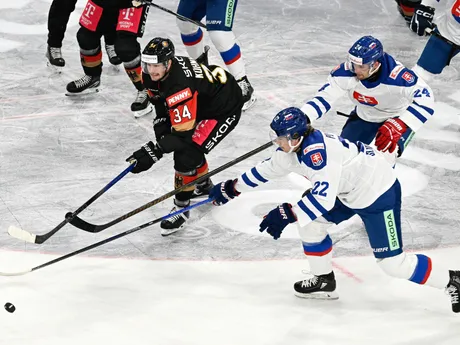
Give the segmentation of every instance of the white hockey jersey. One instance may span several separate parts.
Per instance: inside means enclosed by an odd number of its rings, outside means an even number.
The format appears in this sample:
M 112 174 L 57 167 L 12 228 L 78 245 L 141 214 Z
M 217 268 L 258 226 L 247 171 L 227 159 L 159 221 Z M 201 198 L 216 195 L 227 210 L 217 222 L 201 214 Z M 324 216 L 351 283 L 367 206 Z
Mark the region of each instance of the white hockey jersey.
M 246 192 L 272 179 L 284 177 L 291 172 L 296 172 L 304 176 L 311 182 L 313 187 L 293 208 L 300 226 L 304 226 L 332 209 L 337 197 L 349 208 L 361 209 L 369 206 L 393 185 L 396 180 L 395 172 L 382 155 L 369 146 L 359 142 L 355 144 L 336 135 L 316 130 L 303 140 L 301 148 L 297 153 L 286 153 L 279 148 L 271 158 L 262 162 L 239 177 L 235 187 L 240 192 Z
M 423 0 L 423 5 L 434 7 L 435 9 L 434 21 L 441 35 L 457 45 L 460 45 L 460 0 Z
M 314 98 L 306 102 L 301 109 L 309 118 L 311 122 L 321 117 L 328 112 L 337 100 L 346 94 L 356 106 L 357 115 L 365 121 L 379 123 L 394 117 L 398 117 L 403 121 L 415 132 L 434 114 L 434 97 L 431 89 L 421 78 L 385 53 L 382 61 L 380 77 L 375 81 L 358 80 L 353 72 L 348 69 L 347 64 L 343 63 L 332 70 L 325 85 L 320 88 Z

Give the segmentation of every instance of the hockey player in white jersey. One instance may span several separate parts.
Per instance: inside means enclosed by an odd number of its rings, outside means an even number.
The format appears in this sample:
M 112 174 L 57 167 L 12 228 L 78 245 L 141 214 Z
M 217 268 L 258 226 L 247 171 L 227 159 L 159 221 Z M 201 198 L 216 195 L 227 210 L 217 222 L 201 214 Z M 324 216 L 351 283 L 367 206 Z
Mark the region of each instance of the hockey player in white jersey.
M 304 252 L 308 259 L 313 278 L 294 283 L 295 295 L 305 298 L 337 299 L 336 282 L 332 268 L 332 242 L 326 230 L 333 223 L 338 224 L 351 213 L 359 216 L 364 223 L 374 255 L 380 268 L 391 276 L 446 290 L 450 294 L 453 312 L 460 312 L 459 294 L 460 286 L 460 271 L 450 271 L 441 264 L 422 254 L 404 253 L 403 248 L 401 230 L 401 188 L 393 169 L 386 161 L 382 154 L 367 145 L 360 142 L 354 143 L 335 135 L 316 130 L 309 125 L 304 113 L 299 108 L 287 108 L 276 115 L 271 124 L 273 140 L 279 147 L 270 159 L 265 160 L 236 179 L 216 184 L 210 193 L 216 205 L 224 204 L 237 196 L 273 179 L 283 177 L 292 172 L 296 172 L 306 177 L 312 184 L 313 188 L 305 192 L 296 204 L 283 203 L 268 213 L 260 224 L 260 232 L 267 231 L 275 240 L 280 237 L 285 227 L 291 223 L 296 223 L 303 243 Z
M 418 0 L 414 8 L 414 12 L 410 22 L 410 29 L 420 36 L 423 36 L 431 32 L 431 36 L 426 45 L 413 71 L 420 75 L 425 80 L 430 80 L 433 76 L 441 73 L 445 67 L 449 65 L 452 58 L 460 52 L 460 0 L 424 0 L 423 1 Z
M 326 84 L 322 86 L 314 97 L 303 105 L 301 109 L 308 117 L 312 121 L 320 118 L 329 111 L 336 101 L 346 94 L 355 106 L 340 135 L 344 138 L 369 144 L 375 139 L 376 148 L 380 151 L 401 154 L 412 137 L 434 113 L 433 107 L 434 101 L 432 90 L 423 80 L 384 51 L 381 42 L 372 36 L 364 36 L 354 43 L 348 53 L 348 61 L 341 64 L 331 71 Z

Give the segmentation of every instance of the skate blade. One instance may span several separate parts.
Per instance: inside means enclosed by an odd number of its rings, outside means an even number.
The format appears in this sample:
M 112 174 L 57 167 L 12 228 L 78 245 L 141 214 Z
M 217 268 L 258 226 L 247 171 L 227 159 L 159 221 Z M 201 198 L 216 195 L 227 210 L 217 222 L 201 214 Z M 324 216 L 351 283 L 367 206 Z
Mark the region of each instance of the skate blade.
M 58 66 L 51 64 L 48 60 L 47 62 L 47 67 L 50 72 L 54 74 L 61 74 L 63 70 L 64 66 Z
M 99 89 L 97 88 L 90 88 L 78 93 L 73 93 L 66 91 L 65 95 L 71 97 L 77 97 L 89 95 L 95 94 L 99 92 Z
M 322 291 L 320 292 L 316 292 L 305 294 L 304 294 L 297 292 L 294 293 L 297 297 L 305 299 L 327 300 L 337 300 L 339 297 L 336 291 L 328 292 Z
M 161 232 L 161 236 L 166 237 L 172 234 L 182 230 L 185 228 L 185 225 L 183 225 L 178 228 L 172 229 L 163 229 L 162 227 L 160 234 Z
M 251 99 L 245 103 L 244 104 L 242 108 L 242 111 L 246 111 L 252 107 L 255 103 L 257 99 L 257 97 L 253 94 L 251 97 Z
M 144 110 L 138 111 L 134 111 L 133 113 L 135 118 L 137 118 L 142 117 L 149 114 L 153 111 L 154 107 L 149 103 L 148 108 L 147 106 Z

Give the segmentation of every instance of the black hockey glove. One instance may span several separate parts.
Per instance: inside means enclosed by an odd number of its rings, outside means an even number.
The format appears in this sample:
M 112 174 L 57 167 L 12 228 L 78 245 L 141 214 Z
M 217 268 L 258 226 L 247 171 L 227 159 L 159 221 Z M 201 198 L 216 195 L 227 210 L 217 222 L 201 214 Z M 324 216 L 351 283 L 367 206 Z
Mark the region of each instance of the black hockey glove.
M 134 168 L 133 168 L 131 172 L 136 174 L 147 170 L 154 164 L 160 160 L 163 156 L 163 152 L 157 143 L 156 145 L 151 141 L 146 144 L 140 149 L 136 151 L 129 157 L 125 160 L 128 162 L 132 161 L 133 159 L 136 160 L 136 164 Z
M 410 29 L 414 32 L 418 34 L 416 35 L 422 36 L 426 35 L 425 29 L 430 28 L 431 30 L 434 26 L 432 22 L 435 11 L 436 10 L 432 7 L 420 5 L 416 8 L 410 24 Z

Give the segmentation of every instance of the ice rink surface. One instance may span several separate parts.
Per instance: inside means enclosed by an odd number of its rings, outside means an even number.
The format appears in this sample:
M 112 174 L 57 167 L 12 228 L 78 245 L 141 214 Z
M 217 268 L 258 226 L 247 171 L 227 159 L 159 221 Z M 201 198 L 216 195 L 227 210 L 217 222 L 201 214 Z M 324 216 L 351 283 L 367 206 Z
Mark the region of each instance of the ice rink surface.
M 0 344 L 127 344 L 196 345 L 361 344 L 458 344 L 460 340 L 460 315 L 452 314 L 449 299 L 441 291 L 390 278 L 377 268 L 359 219 L 352 219 L 330 231 L 335 244 L 334 263 L 340 297 L 339 301 L 312 301 L 295 298 L 292 287 L 308 268 L 294 225 L 287 228 L 278 242 L 257 230 L 262 215 L 281 202 L 297 200 L 309 184 L 302 178 L 291 174 L 287 180 L 272 182 L 220 209 L 205 205 L 192 213 L 192 226 L 165 239 L 156 225 L 86 253 L 21 277 L 0 277 L 0 305 L 10 301 L 18 308 L 14 314 L 0 311 Z M 60 256 L 167 214 L 172 206 L 170 199 L 98 234 L 89 234 L 67 225 L 43 245 L 27 244 L 10 237 L 6 231 L 11 224 L 39 234 L 47 232 L 61 222 L 66 212 L 75 210 L 128 166 L 123 160 L 152 137 L 152 115 L 135 120 L 129 108 L 136 94 L 124 71 L 115 71 L 104 56 L 101 93 L 81 98 L 64 97 L 66 83 L 82 76 L 77 40 L 78 18 L 86 1 L 80 0 L 71 18 L 62 49 L 67 64 L 60 76 L 47 68 L 45 59 L 47 15 L 50 1 L 0 1 L 0 272 L 29 269 Z M 208 156 L 211 170 L 267 142 L 269 122 L 281 108 L 300 105 L 323 85 L 330 70 L 345 59 L 347 50 L 361 35 L 372 34 L 381 40 L 386 51 L 411 68 L 416 62 L 427 40 L 408 31 L 392 0 L 306 1 L 251 0 L 239 2 L 234 27 L 247 67 L 248 76 L 259 98 L 255 106 L 243 115 L 237 129 Z M 422 252 L 454 269 L 460 269 L 459 187 L 460 181 L 460 61 L 457 57 L 441 76 L 430 83 L 437 101 L 435 115 L 417 135 L 396 166 L 403 188 L 403 237 L 406 250 Z M 127 176 L 80 215 L 84 219 L 99 224 L 108 222 L 170 191 L 173 187 L 172 156 L 166 156 L 146 173 Z M 178 54 L 186 54 L 173 16 L 151 8 L 141 47 L 156 35 L 172 38 Z M 271 154 L 269 149 L 215 176 L 214 182 L 235 177 Z M 314 126 L 337 134 L 346 120 L 332 111 Z M 349 112 L 353 106 L 345 97 L 334 109 Z M 158 4 L 176 11 L 177 1 L 157 0 Z M 216 50 L 212 47 L 210 62 L 224 65 Z

